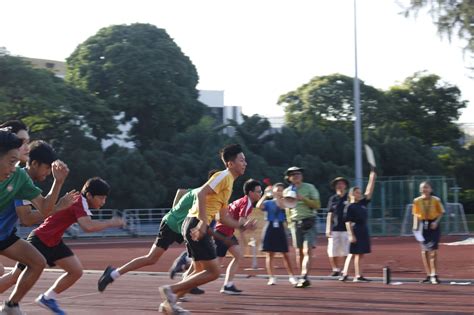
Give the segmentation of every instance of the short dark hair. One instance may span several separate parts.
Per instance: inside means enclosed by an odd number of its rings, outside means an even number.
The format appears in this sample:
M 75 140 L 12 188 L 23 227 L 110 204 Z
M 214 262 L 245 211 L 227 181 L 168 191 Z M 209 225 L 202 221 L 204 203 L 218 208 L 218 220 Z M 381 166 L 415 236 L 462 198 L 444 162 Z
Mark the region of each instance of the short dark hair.
M 4 130 L 0 129 L 0 157 L 5 155 L 6 154 L 11 150 L 20 148 L 23 144 L 23 140 L 17 137 L 14 133 L 9 130 Z
M 238 144 L 232 144 L 225 146 L 220 152 L 221 159 L 222 159 L 224 163 L 226 163 L 230 161 L 234 161 L 236 159 L 237 155 L 243 152 L 242 147 Z
M 28 131 L 28 127 L 22 121 L 18 120 L 10 120 L 5 122 L 0 125 L 0 128 L 10 128 L 10 131 L 16 134 L 17 133 L 22 130 L 24 130 Z
M 250 179 L 246 181 L 243 186 L 244 194 L 247 195 L 248 195 L 250 191 L 254 191 L 256 187 L 260 186 L 261 188 L 262 186 L 262 184 L 258 181 L 254 179 Z
M 81 192 L 84 197 L 88 193 L 89 193 L 93 196 L 108 196 L 110 192 L 110 186 L 106 181 L 99 177 L 94 177 L 87 180 L 82 189 Z
M 29 164 L 36 160 L 40 164 L 51 164 L 57 160 L 57 155 L 53 148 L 49 144 L 41 140 L 37 140 L 30 143 Z

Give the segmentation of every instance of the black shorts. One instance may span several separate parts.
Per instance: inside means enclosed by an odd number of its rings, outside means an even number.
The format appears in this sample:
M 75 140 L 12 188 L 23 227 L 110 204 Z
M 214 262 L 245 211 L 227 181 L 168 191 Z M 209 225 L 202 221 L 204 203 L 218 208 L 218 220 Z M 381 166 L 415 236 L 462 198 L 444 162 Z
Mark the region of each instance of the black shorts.
M 159 232 L 155 242 L 155 245 L 166 250 L 170 247 L 169 246 L 175 242 L 179 243 L 179 244 L 183 243 L 184 240 L 182 235 L 175 232 L 171 230 L 169 226 L 165 223 L 167 222 L 162 220 L 159 228 Z
M 216 247 L 216 251 L 217 257 L 225 257 L 227 252 L 229 248 L 224 242 L 218 239 L 214 238 L 214 240 Z M 238 245 L 238 241 L 234 234 L 231 238 L 234 243 L 236 243 L 233 245 Z M 229 237 L 220 232 L 216 231 L 214 232 L 217 234 L 219 234 L 226 238 Z
M 5 239 L 4 240 L 0 240 L 0 251 L 2 251 L 8 248 L 20 239 L 16 234 L 17 229 L 14 229 L 10 235 Z
M 439 223 L 437 227 L 437 228 L 433 230 L 430 226 L 435 220 L 423 220 L 422 222 L 423 226 L 423 230 L 422 233 L 424 240 L 421 244 L 422 251 L 433 251 L 438 249 L 441 233 Z
M 206 233 L 199 241 L 192 240 L 191 234 L 191 230 L 199 224 L 199 219 L 195 217 L 187 217 L 183 223 L 183 232 L 185 236 L 186 244 L 189 258 L 190 256 L 195 261 L 207 261 L 211 260 L 216 259 L 216 250 L 213 238 Z
M 47 263 L 50 267 L 54 267 L 56 264 L 54 263 L 58 260 L 69 257 L 74 256 L 74 254 L 70 248 L 62 241 L 56 246 L 50 247 L 45 244 L 32 232 L 28 237 L 27 241 L 33 245 L 43 256 L 46 259 Z M 22 264 L 18 263 L 17 265 L 19 269 L 23 270 L 26 266 Z

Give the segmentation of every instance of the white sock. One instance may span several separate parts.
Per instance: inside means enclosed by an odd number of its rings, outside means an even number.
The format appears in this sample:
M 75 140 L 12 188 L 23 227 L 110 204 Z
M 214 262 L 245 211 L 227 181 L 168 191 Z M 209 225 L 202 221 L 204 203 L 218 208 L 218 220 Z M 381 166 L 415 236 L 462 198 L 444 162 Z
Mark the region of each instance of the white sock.
M 113 280 L 115 280 L 121 276 L 119 272 L 118 273 L 117 269 L 116 269 L 112 271 L 110 275 Z
M 42 295 L 46 298 L 45 299 L 49 300 L 51 299 L 55 299 L 57 298 L 57 294 L 53 289 L 49 289 Z
M 229 287 L 233 286 L 233 282 L 231 281 L 229 282 L 228 282 L 225 284 L 224 285 L 225 287 Z
M 340 272 L 341 271 L 340 268 L 333 268 L 333 272 Z

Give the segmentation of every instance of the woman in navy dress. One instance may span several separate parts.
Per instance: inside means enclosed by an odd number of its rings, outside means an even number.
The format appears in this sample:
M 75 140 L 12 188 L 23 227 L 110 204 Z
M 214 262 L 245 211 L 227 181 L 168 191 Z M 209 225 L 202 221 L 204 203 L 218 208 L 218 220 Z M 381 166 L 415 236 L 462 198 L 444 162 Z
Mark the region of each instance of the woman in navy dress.
M 266 212 L 265 218 L 267 223 L 263 231 L 262 251 L 266 252 L 266 266 L 269 277 L 268 285 L 276 285 L 276 279 L 274 275 L 273 264 L 275 253 L 283 253 L 284 264 L 289 275 L 289 282 L 294 285 L 297 283 L 288 253 L 288 241 L 285 227 L 286 221 L 285 205 L 283 195 L 283 191 L 285 187 L 283 183 L 278 183 L 273 186 L 272 194 L 274 199 L 270 200 L 266 200 L 269 196 L 263 196 L 257 204 L 256 207 Z
M 364 195 L 363 195 L 360 187 L 354 187 L 349 190 L 349 197 L 350 203 L 345 210 L 345 222 L 347 230 L 349 234 L 350 246 L 349 254 L 346 259 L 343 272 L 339 280 L 346 281 L 348 277 L 348 272 L 352 258 L 354 256 L 354 263 L 355 273 L 354 282 L 367 282 L 371 281 L 362 276 L 361 262 L 364 255 L 370 253 L 371 251 L 370 239 L 368 225 L 368 211 L 367 206 L 371 199 L 375 185 L 376 174 L 373 169 L 370 174 L 369 181 Z

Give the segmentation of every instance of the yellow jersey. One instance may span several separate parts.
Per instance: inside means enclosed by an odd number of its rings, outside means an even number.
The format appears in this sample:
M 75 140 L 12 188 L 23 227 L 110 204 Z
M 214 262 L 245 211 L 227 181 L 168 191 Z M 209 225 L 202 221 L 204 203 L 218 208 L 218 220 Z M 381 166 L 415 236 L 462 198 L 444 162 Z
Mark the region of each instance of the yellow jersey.
M 439 198 L 432 195 L 430 199 L 425 199 L 421 197 L 414 199 L 412 209 L 412 214 L 416 216 L 422 220 L 434 220 L 440 216 L 441 214 L 445 212 L 444 208 Z
M 232 193 L 233 188 L 234 178 L 228 169 L 223 171 L 217 172 L 208 180 L 204 186 L 208 185 L 214 192 L 206 196 L 206 212 L 208 219 L 209 224 L 215 217 L 217 213 L 219 213 L 220 209 L 227 207 Z M 188 216 L 193 217 L 199 217 L 198 205 L 197 198 L 189 212 Z

